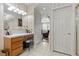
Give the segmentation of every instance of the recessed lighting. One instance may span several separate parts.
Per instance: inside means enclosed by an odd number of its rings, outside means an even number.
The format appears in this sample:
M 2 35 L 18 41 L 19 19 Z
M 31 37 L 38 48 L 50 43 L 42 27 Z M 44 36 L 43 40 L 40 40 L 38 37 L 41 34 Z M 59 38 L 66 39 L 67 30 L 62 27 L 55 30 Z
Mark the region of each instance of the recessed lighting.
M 46 8 L 43 8 L 43 10 L 46 10 Z

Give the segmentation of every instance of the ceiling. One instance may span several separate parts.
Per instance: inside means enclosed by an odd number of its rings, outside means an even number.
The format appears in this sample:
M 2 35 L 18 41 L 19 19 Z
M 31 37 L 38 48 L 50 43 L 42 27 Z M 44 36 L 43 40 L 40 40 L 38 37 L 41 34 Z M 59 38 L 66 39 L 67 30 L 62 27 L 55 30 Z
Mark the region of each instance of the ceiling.
M 11 3 L 11 5 L 12 5 L 26 12 L 28 13 L 26 14 L 33 14 L 34 8 L 39 4 L 35 3 Z M 4 4 L 4 11 L 7 13 L 17 14 L 15 13 L 13 13 L 7 10 L 8 7 L 7 4 Z
M 36 3 L 26 3 L 23 5 L 26 5 L 28 10 L 27 9 L 28 14 L 33 14 L 34 12 L 34 8 L 38 6 L 40 4 Z
M 49 16 L 50 12 L 52 6 L 51 3 L 10 3 L 13 5 L 17 7 L 26 12 L 28 13 L 26 14 L 33 14 L 34 12 L 34 8 L 36 8 L 40 11 L 41 15 L 46 16 L 46 15 Z M 16 13 L 9 12 L 7 9 L 8 6 L 5 4 L 3 5 L 5 6 L 4 9 L 5 12 L 14 14 Z M 44 9 L 45 7 L 45 11 Z
M 51 11 L 52 7 L 51 9 L 52 5 L 51 3 L 42 3 L 38 5 L 37 8 L 41 14 L 41 17 L 50 17 Z

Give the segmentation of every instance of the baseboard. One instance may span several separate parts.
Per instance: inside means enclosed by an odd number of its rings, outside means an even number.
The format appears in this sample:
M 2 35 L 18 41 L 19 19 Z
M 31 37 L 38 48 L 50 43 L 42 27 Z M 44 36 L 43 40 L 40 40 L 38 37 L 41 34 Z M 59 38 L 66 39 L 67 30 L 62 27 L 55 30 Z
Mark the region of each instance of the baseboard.
M 60 53 L 65 55 L 72 56 L 72 55 L 64 53 L 59 51 L 53 50 L 53 52 L 55 52 Z

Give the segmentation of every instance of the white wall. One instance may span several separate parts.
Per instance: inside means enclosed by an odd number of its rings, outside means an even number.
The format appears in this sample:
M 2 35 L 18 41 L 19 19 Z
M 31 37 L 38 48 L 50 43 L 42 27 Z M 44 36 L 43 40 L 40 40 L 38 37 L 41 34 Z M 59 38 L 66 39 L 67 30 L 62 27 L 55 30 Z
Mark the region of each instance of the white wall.
M 31 30 L 32 28 L 33 33 L 34 31 L 34 15 L 28 15 L 28 26 Z
M 24 16 L 23 18 L 22 16 L 23 22 L 23 27 L 28 26 L 28 16 Z
M 33 33 L 34 31 L 34 15 L 28 15 L 23 17 L 22 16 L 23 23 L 23 27 L 29 26 L 28 27 L 30 30 L 31 28 Z
M 4 13 L 3 10 L 4 12 L 3 8 L 3 4 L 0 4 L 0 49 L 3 49 L 4 47 L 4 37 L 3 39 L 4 35 L 4 31 L 3 27 L 4 25 L 3 24 L 4 18 L 3 15 Z
M 37 7 L 36 9 L 35 7 L 34 12 L 34 40 L 35 46 L 36 48 L 38 44 L 42 41 L 41 28 L 42 28 L 41 25 L 41 15 Z

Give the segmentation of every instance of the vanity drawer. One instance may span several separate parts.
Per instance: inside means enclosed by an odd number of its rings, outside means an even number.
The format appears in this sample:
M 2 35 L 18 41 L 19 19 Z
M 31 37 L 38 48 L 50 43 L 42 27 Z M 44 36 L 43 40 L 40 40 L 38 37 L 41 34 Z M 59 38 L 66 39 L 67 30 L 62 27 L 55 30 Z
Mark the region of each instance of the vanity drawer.
M 13 44 L 12 45 L 12 50 L 18 48 L 19 47 L 23 47 L 23 41 L 19 41 Z
M 14 56 L 18 55 L 18 54 L 22 53 L 23 47 L 20 47 L 18 48 L 14 50 L 13 49 L 11 55 Z
M 12 38 L 12 43 L 15 42 L 19 41 L 23 41 L 23 38 L 22 37 L 18 37 L 16 38 Z

